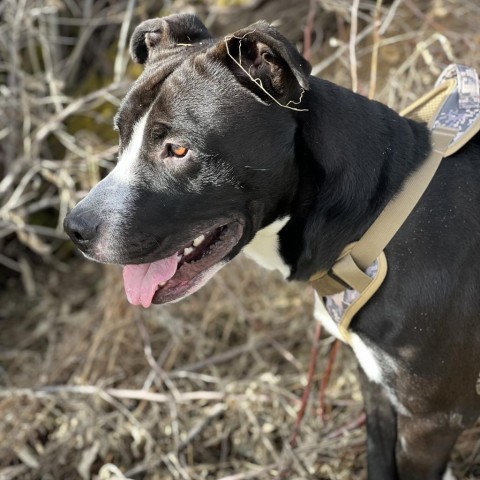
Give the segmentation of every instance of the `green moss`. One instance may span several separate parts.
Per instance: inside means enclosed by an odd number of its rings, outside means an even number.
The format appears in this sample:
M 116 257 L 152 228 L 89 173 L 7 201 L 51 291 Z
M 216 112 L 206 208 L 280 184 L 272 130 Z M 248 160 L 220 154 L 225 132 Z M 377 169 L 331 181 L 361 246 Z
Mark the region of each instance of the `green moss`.
M 36 212 L 30 215 L 27 222 L 31 225 L 40 225 L 49 227 L 56 228 L 58 220 L 58 211 L 54 209 L 45 209 Z

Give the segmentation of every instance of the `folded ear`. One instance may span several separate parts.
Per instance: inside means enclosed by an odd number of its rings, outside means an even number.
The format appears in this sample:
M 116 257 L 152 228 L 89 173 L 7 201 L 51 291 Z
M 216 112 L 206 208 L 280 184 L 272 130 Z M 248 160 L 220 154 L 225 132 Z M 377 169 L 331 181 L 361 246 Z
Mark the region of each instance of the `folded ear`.
M 210 34 L 198 17 L 192 14 L 175 14 L 175 15 L 147 20 L 140 24 L 135 30 L 131 38 L 130 45 L 130 51 L 133 60 L 138 63 L 143 64 L 149 61 L 157 50 L 168 49 L 182 44 L 186 44 L 190 45 L 208 39 L 212 38 Z
M 284 105 L 297 103 L 303 91 L 309 89 L 309 75 L 311 71 L 311 67 L 309 63 L 283 35 L 264 21 L 260 21 L 227 37 L 216 46 L 216 53 L 221 55 L 242 84 L 263 99 L 268 101 L 268 96 L 272 97 Z

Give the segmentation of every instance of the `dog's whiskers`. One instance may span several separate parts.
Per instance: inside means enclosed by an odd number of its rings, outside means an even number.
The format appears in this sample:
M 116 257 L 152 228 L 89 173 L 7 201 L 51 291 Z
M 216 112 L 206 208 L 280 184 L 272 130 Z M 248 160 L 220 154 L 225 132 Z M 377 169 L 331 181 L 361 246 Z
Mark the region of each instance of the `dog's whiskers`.
M 269 171 L 272 169 L 262 168 L 256 168 L 252 166 L 246 165 L 244 165 L 244 169 L 245 168 L 257 171 Z

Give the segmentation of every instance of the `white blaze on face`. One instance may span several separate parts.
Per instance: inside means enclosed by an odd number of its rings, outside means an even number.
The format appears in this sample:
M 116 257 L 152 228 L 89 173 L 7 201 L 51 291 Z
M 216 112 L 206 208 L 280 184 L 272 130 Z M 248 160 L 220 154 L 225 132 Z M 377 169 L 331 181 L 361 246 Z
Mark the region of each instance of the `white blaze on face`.
M 126 185 L 131 185 L 133 178 L 134 167 L 139 158 L 143 143 L 145 128 L 151 108 L 135 123 L 130 141 L 126 148 L 122 151 L 117 164 L 110 174 L 118 181 Z
M 123 249 L 125 240 L 122 234 L 123 227 L 129 220 L 134 211 L 133 204 L 135 196 L 135 191 L 132 187 L 135 182 L 134 176 L 135 166 L 139 159 L 143 143 L 145 128 L 150 110 L 136 122 L 128 145 L 124 148 L 114 169 L 100 182 L 94 188 L 83 200 L 87 209 L 92 202 L 92 208 L 98 209 L 102 212 L 103 220 L 103 227 L 95 247 L 94 255 L 98 261 L 109 262 L 111 258 L 115 258 L 116 254 Z

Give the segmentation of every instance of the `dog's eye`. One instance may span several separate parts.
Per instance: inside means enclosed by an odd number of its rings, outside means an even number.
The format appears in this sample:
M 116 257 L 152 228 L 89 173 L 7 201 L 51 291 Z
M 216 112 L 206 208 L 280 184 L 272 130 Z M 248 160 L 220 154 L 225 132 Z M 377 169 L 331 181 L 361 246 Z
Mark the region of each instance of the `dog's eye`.
M 175 156 L 173 157 L 181 158 L 185 156 L 188 152 L 188 148 L 185 147 L 180 145 L 174 144 L 169 144 L 168 147 L 168 152 L 170 156 Z

